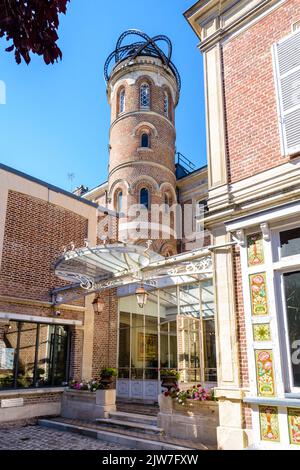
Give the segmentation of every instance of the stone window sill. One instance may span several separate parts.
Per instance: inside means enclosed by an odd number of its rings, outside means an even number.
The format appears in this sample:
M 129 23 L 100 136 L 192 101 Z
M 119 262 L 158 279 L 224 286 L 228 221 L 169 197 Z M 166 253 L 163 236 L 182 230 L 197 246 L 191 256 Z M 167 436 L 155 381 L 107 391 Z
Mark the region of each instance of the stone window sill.
M 287 407 L 300 407 L 300 401 L 299 397 L 298 399 L 294 396 L 295 397 L 288 398 L 286 397 L 282 398 L 278 398 L 250 397 L 246 397 L 243 399 L 244 403 L 248 403 L 254 405 L 269 405 Z

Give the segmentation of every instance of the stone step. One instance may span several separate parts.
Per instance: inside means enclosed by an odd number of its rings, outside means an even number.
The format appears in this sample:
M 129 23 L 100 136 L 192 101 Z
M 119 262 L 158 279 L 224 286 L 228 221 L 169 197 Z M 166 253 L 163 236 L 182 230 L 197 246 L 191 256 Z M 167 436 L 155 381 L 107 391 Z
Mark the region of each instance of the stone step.
M 153 425 L 142 423 L 122 420 L 109 418 L 108 419 L 102 418 L 100 419 L 96 419 L 95 422 L 105 426 L 114 427 L 122 429 L 127 429 L 145 434 L 151 434 L 162 435 L 163 433 L 163 429 Z
M 122 421 L 144 424 L 152 426 L 157 426 L 157 418 L 153 416 L 145 415 L 136 413 L 132 413 L 117 411 L 115 412 L 110 412 L 109 414 L 110 418 L 115 419 Z
M 96 429 L 85 424 L 84 426 L 72 424 L 53 419 L 41 419 L 37 422 L 42 426 L 67 432 L 80 434 L 107 442 L 117 444 L 125 448 L 129 448 L 137 450 L 192 450 L 192 448 L 188 447 L 184 444 L 177 445 L 170 443 L 156 440 L 152 440 L 146 436 L 144 437 L 131 436 L 127 434 L 125 434 Z M 208 450 L 204 445 L 197 450 Z

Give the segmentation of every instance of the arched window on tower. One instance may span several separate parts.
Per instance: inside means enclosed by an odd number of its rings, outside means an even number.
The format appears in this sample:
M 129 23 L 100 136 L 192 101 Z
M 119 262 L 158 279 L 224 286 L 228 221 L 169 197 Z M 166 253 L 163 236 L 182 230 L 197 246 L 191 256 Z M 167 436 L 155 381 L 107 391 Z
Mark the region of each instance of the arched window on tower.
M 165 213 L 168 213 L 170 208 L 170 199 L 168 194 L 166 192 L 164 198 L 165 209 Z
M 118 114 L 123 113 L 125 110 L 125 90 L 126 89 L 122 88 L 119 93 L 118 106 Z
M 148 148 L 150 147 L 149 142 L 149 135 L 147 133 L 143 133 L 141 136 L 141 147 L 144 148 Z
M 164 116 L 168 118 L 169 116 L 169 96 L 167 92 L 165 92 L 164 95 Z
M 143 83 L 140 88 L 140 107 L 144 109 L 149 109 L 150 107 L 150 87 L 147 83 Z
M 122 191 L 119 191 L 117 195 L 117 212 L 120 213 L 122 212 L 123 199 L 123 195 Z
M 149 192 L 147 188 L 142 188 L 140 192 L 140 204 L 143 205 L 148 209 L 149 207 Z

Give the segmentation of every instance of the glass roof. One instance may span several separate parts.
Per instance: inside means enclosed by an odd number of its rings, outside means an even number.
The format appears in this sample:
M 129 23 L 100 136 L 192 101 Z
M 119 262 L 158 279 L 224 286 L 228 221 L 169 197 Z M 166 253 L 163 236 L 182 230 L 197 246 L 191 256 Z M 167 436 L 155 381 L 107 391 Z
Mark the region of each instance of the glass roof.
M 102 280 L 137 272 L 145 268 L 151 263 L 165 260 L 162 256 L 154 252 L 143 246 L 119 244 L 112 245 L 100 245 L 93 248 L 87 247 L 69 251 L 59 258 L 55 265 L 55 272 L 58 277 L 62 279 L 74 282 L 76 278 L 79 280 L 85 278 L 91 282 L 95 283 Z

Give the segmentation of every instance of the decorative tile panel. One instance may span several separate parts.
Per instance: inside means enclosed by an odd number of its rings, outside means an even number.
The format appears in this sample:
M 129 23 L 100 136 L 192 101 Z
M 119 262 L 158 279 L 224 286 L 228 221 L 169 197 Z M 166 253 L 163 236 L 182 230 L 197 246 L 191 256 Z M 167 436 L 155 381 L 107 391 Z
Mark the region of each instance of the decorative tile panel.
M 289 429 L 290 443 L 293 444 L 300 445 L 300 409 L 294 409 L 288 408 L 288 425 Z
M 260 406 L 259 408 L 260 426 L 261 438 L 263 441 L 280 442 L 279 422 L 278 419 L 278 408 L 271 406 Z
M 260 274 L 249 275 L 250 285 L 251 303 L 252 311 L 252 315 L 268 315 L 268 303 L 266 287 L 266 273 L 258 273 Z
M 249 235 L 247 238 L 247 247 L 248 267 L 253 266 L 260 265 L 264 263 L 264 259 L 263 244 L 262 233 L 256 233 L 258 234 Z
M 270 324 L 266 323 L 261 323 L 263 324 L 253 324 L 253 335 L 254 341 L 259 341 L 257 342 L 264 341 L 271 341 L 271 335 Z
M 255 353 L 256 370 L 257 380 L 258 395 L 265 397 L 271 397 L 275 396 L 274 374 L 273 361 L 273 354 L 271 350 L 256 350 Z

